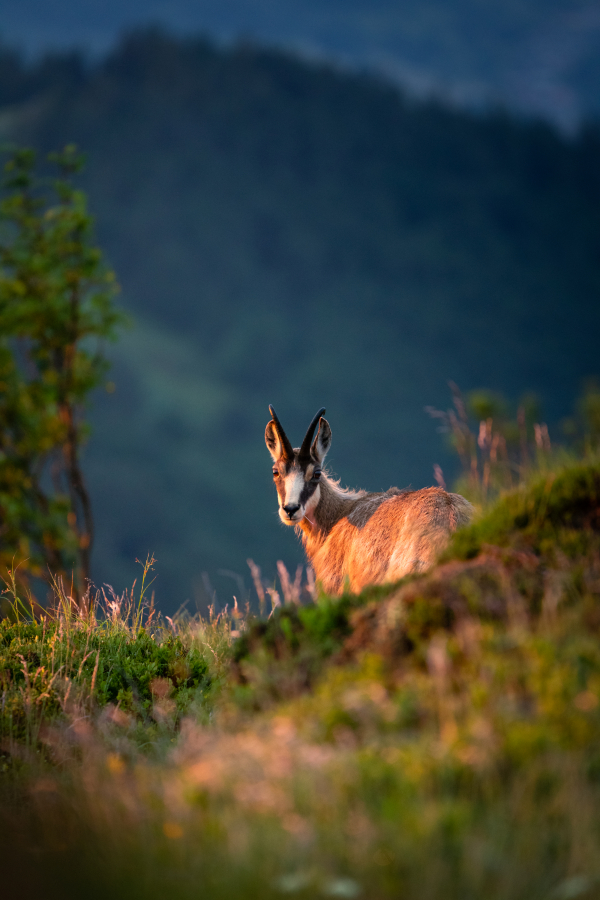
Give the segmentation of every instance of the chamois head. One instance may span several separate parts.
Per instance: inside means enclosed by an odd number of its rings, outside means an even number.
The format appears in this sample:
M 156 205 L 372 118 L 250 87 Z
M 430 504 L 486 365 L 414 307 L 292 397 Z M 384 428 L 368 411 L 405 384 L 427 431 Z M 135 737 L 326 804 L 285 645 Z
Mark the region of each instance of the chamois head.
M 273 459 L 273 475 L 278 494 L 280 520 L 287 525 L 298 525 L 305 516 L 309 516 L 319 503 L 320 495 L 319 483 L 324 459 L 331 445 L 331 430 L 329 424 L 322 416 L 326 411 L 323 407 L 314 417 L 307 431 L 300 448 L 293 448 L 282 427 L 272 406 L 269 406 L 272 419 L 266 427 L 265 438 L 267 447 Z M 314 436 L 318 423 L 318 430 L 315 438 Z

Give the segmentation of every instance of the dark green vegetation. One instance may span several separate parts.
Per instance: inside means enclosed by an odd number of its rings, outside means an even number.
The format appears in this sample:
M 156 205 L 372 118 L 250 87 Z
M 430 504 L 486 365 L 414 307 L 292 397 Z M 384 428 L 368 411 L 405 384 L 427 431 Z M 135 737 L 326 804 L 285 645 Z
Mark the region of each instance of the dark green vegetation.
M 113 306 L 114 274 L 103 264 L 101 252 L 91 241 L 91 216 L 87 213 L 85 195 L 73 188 L 71 177 L 80 169 L 81 159 L 71 146 L 51 157 L 54 176 L 46 181 L 35 174 L 35 154 L 29 150 L 16 151 L 3 168 L 5 196 L 0 206 L 0 521 L 0 566 L 3 572 L 13 567 L 20 582 L 32 575 L 48 580 L 50 571 L 56 577 L 67 574 L 73 578 L 75 593 L 84 593 L 89 572 L 94 527 L 90 499 L 81 467 L 81 450 L 87 430 L 82 411 L 90 393 L 105 379 L 107 364 L 101 345 L 114 335 L 120 317 Z
M 1 625 L 9 700 L 39 722 L 37 734 L 25 743 L 20 719 L 3 719 L 4 791 L 0 804 L 2 881 L 25 897 L 156 897 L 209 897 L 334 897 L 523 900 L 591 900 L 600 896 L 600 464 L 590 457 L 552 468 L 500 499 L 470 528 L 458 533 L 445 559 L 429 573 L 337 601 L 322 597 L 316 605 L 276 611 L 267 622 L 237 621 L 243 637 L 233 643 L 230 621 L 181 623 L 169 639 L 162 624 L 146 625 L 108 606 L 109 619 L 88 613 L 73 615 L 65 601 L 51 623 Z M 63 702 L 53 711 L 34 686 L 33 664 L 48 672 L 51 658 L 67 663 L 71 648 L 78 648 L 54 688 Z M 120 665 L 137 688 L 120 685 L 121 707 L 100 685 Z M 195 703 L 172 701 L 195 689 Z M 143 653 L 155 681 L 144 682 Z M 182 660 L 188 683 L 175 673 Z M 93 651 L 84 663 L 83 640 Z
M 1 121 L 3 136 L 50 149 L 75 141 L 89 154 L 85 179 L 101 240 L 123 286 L 123 301 L 138 323 L 114 352 L 116 393 L 96 400 L 95 433 L 86 461 L 98 522 L 97 565 L 103 579 L 120 586 L 132 582 L 135 560 L 150 550 L 158 557 L 157 598 L 171 611 L 187 598 L 207 599 L 200 573 L 207 569 L 223 604 L 240 591 L 232 578 L 218 577 L 219 568 L 244 573 L 248 555 L 268 571 L 279 556 L 292 567 L 302 554 L 292 534 L 278 525 L 263 434 L 271 401 L 292 437 L 302 434 L 315 410 L 325 404 L 334 434 L 332 465 L 346 483 L 374 490 L 432 483 L 432 463 L 448 464 L 423 406 L 444 404 L 450 376 L 465 390 L 484 384 L 515 399 L 524 385 L 542 396 L 551 433 L 585 378 L 597 371 L 600 271 L 600 141 L 592 128 L 573 141 L 562 140 L 549 126 L 514 121 L 501 114 L 481 117 L 408 101 L 387 85 L 245 46 L 224 52 L 204 41 L 179 41 L 154 33 L 129 38 L 107 59 L 87 68 L 76 56 L 56 58 L 27 70 L 4 56 Z
M 493 514 L 488 515 L 482 522 L 463 530 L 455 538 L 447 556 L 468 559 L 477 556 L 487 544 L 550 555 L 552 563 L 565 554 L 567 559 L 585 555 L 589 548 L 589 540 L 600 528 L 600 473 L 597 466 L 583 463 L 577 466 L 571 465 L 561 471 L 550 471 L 539 477 L 536 483 L 528 488 L 514 492 L 498 503 Z
M 161 746 L 161 740 L 170 739 L 183 718 L 192 711 L 201 718 L 215 680 L 215 666 L 211 676 L 206 658 L 208 643 L 201 643 L 201 627 L 194 631 L 181 625 L 177 631 L 148 608 L 142 597 L 88 592 L 79 610 L 66 594 L 61 582 L 56 580 L 54 609 L 39 621 L 32 620 L 21 597 L 5 609 L 6 617 L 0 620 L 0 690 L 3 696 L 0 717 L 0 747 L 17 761 L 23 748 L 56 759 L 56 729 L 68 727 L 78 717 L 85 720 L 102 713 L 101 726 L 108 735 L 115 724 L 149 753 Z M 220 640 L 218 624 L 210 629 L 213 642 Z
M 146 742 L 153 737 L 156 741 L 158 728 L 167 718 L 172 729 L 181 715 L 187 713 L 194 698 L 209 687 L 206 662 L 196 649 L 186 645 L 180 636 L 169 635 L 161 628 L 157 635 L 140 628 L 133 634 L 104 622 L 100 626 L 73 627 L 68 637 L 59 636 L 59 622 L 12 623 L 6 618 L 0 624 L 0 681 L 4 695 L 0 734 L 36 746 L 41 731 L 45 736 L 47 725 L 68 721 L 68 712 L 84 694 L 89 703 L 103 707 L 110 703 L 120 711 L 114 719 L 135 726 L 138 719 L 146 724 L 143 735 Z M 165 716 L 159 705 L 155 718 L 149 718 L 149 712 L 154 712 L 152 700 L 169 696 L 170 715 Z M 64 699 L 71 681 L 73 695 Z

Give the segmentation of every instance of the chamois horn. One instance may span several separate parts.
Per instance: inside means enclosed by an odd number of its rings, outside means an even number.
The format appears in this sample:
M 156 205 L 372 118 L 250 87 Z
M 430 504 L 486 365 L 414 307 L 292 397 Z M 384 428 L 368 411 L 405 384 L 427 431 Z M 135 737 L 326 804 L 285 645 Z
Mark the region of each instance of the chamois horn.
M 299 452 L 299 458 L 306 459 L 310 459 L 310 451 L 314 433 L 317 425 L 322 415 L 326 412 L 326 408 L 321 408 L 314 417 L 308 429 Z
M 269 410 L 282 444 L 283 451 L 282 456 L 286 459 L 293 459 L 294 453 L 293 448 L 272 406 L 269 404 Z

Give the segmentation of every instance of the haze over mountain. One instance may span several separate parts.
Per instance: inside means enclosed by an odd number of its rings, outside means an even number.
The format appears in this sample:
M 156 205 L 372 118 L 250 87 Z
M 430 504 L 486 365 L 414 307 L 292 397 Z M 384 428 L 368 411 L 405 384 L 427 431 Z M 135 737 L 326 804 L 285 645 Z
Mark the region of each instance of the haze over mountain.
M 80 46 L 97 53 L 109 50 L 122 30 L 154 22 L 161 23 L 181 34 L 204 32 L 220 40 L 231 41 L 242 36 L 299 50 L 309 56 L 325 57 L 353 67 L 371 67 L 421 95 L 433 92 L 462 104 L 500 103 L 514 109 L 550 118 L 570 130 L 584 117 L 600 113 L 600 6 L 597 0 L 521 0 L 515 4 L 502 0 L 382 0 L 173 0 L 154 0 L 3 0 L 0 36 L 36 54 L 49 48 Z
M 136 577 L 135 559 L 155 551 L 159 565 L 158 598 L 167 612 L 192 595 L 207 597 L 202 572 L 208 572 L 223 601 L 241 592 L 225 570 L 243 575 L 249 555 L 270 572 L 280 556 L 292 567 L 303 558 L 294 534 L 279 524 L 263 434 L 272 402 L 296 444 L 316 409 L 325 404 L 333 431 L 332 466 L 346 484 L 374 489 L 432 483 L 432 464 L 450 461 L 424 405 L 447 405 L 449 377 L 466 390 L 484 385 L 515 398 L 526 389 L 540 393 L 551 428 L 567 413 L 583 379 L 598 372 L 597 338 L 600 324 L 600 141 L 594 129 L 567 140 L 545 124 L 528 124 L 499 114 L 482 116 L 408 99 L 384 82 L 246 45 L 221 50 L 206 40 L 176 39 L 154 31 L 132 36 L 90 68 L 71 55 L 28 67 L 6 52 L 1 58 L 0 137 L 49 149 L 75 141 L 89 154 L 84 183 L 102 242 L 123 286 L 122 304 L 134 315 L 135 326 L 113 350 L 116 393 L 97 397 L 86 464 L 97 516 L 96 579 L 122 588 Z

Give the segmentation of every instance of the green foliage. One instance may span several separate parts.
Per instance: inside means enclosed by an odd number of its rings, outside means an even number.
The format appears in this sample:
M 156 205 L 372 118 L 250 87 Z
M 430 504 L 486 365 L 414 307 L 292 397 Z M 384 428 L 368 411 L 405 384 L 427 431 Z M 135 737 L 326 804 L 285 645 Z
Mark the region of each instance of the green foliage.
M 120 317 L 112 305 L 116 287 L 113 273 L 103 265 L 101 253 L 91 240 L 92 223 L 83 193 L 73 187 L 71 179 L 81 166 L 81 159 L 72 146 L 53 156 L 49 160 L 58 173 L 51 179 L 42 179 L 35 173 L 35 154 L 30 150 L 17 150 L 5 165 L 5 194 L 0 207 L 0 366 L 0 569 L 8 570 L 16 564 L 20 580 L 29 574 L 48 579 L 50 570 L 56 575 L 75 570 L 75 590 L 81 590 L 83 581 L 89 574 L 89 555 L 94 534 L 90 501 L 81 470 L 80 455 L 87 430 L 81 414 L 91 391 L 102 381 L 107 365 L 99 342 L 113 336 Z
M 52 755 L 52 741 L 48 740 L 49 728 L 69 722 L 75 716 L 101 718 L 109 729 L 119 724 L 151 752 L 166 734 L 169 738 L 176 731 L 182 718 L 194 708 L 199 717 L 208 705 L 208 699 L 220 677 L 218 657 L 227 641 L 227 625 L 207 627 L 210 642 L 205 641 L 202 622 L 186 625 L 182 622 L 176 630 L 149 609 L 142 595 L 87 594 L 82 608 L 77 608 L 56 582 L 57 604 L 54 614 L 46 614 L 38 621 L 25 614 L 23 602 L 13 605 L 9 615 L 0 621 L 0 692 L 3 698 L 0 716 L 0 741 L 4 747 L 14 747 L 20 743 L 35 750 L 44 749 Z
M 350 595 L 337 599 L 322 597 L 317 605 L 301 606 L 288 605 L 274 611 L 268 620 L 252 623 L 235 644 L 233 651 L 233 663 L 240 685 L 237 695 L 238 702 L 247 704 L 252 709 L 309 689 L 322 669 L 323 661 L 338 649 L 349 632 L 349 612 L 362 600 Z
M 446 558 L 472 558 L 482 551 L 485 544 L 523 548 L 539 554 L 566 554 L 571 557 L 586 552 L 591 536 L 598 531 L 600 524 L 600 468 L 596 460 L 568 464 L 535 477 L 532 483 L 501 497 L 494 507 L 480 520 L 456 534 Z
M 25 740 L 36 745 L 41 723 L 54 723 L 79 701 L 83 708 L 98 710 L 110 703 L 119 708 L 121 720 L 162 723 L 160 708 L 153 721 L 153 701 L 167 699 L 172 704 L 171 727 L 175 727 L 179 717 L 187 712 L 193 699 L 210 685 L 207 662 L 195 646 L 185 643 L 181 636 L 170 636 L 162 630 L 148 634 L 143 628 L 132 634 L 111 627 L 109 623 L 71 629 L 68 635 L 60 633 L 60 623 L 49 621 L 41 623 L 12 623 L 6 618 L 0 624 L 0 683 L 5 699 L 0 725 L 0 734 L 13 740 Z

